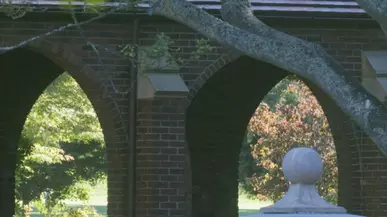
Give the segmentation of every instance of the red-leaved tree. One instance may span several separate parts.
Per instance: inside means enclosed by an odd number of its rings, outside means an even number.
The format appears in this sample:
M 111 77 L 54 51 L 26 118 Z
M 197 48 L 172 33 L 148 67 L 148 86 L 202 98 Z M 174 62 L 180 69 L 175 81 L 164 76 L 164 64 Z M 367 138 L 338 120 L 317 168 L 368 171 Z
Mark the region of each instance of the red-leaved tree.
M 282 82 L 287 82 L 286 88 L 281 91 L 279 99 L 271 106 L 263 102 L 257 109 L 250 121 L 248 128 L 250 134 L 253 134 L 255 143 L 250 146 L 252 151 L 251 153 L 256 161 L 258 166 L 264 169 L 263 174 L 255 174 L 248 179 L 256 194 L 262 199 L 269 199 L 275 201 L 281 198 L 287 189 L 288 184 L 283 175 L 281 167 L 282 158 L 291 148 L 301 146 L 308 147 L 312 147 L 320 153 L 324 163 L 324 174 L 321 180 L 318 184 L 318 189 L 322 196 L 329 201 L 335 203 L 337 202 L 337 176 L 338 170 L 336 164 L 336 156 L 333 139 L 327 120 L 317 100 L 307 86 L 300 81 L 290 80 L 287 79 Z

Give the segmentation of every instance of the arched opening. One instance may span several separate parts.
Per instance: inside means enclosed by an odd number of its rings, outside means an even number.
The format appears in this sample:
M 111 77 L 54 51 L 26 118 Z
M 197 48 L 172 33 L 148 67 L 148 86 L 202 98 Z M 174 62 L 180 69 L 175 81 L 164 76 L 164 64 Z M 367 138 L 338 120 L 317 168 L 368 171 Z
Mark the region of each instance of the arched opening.
M 288 76 L 275 85 L 262 100 L 249 122 L 246 132 L 246 135 L 243 141 L 239 158 L 239 216 L 246 216 L 259 213 L 259 209 L 269 205 L 283 197 L 289 186 L 288 182 L 284 177 L 281 166 L 284 155 L 291 149 L 295 147 L 309 147 L 314 149 L 321 155 L 324 165 L 324 174 L 317 186 L 321 196 L 332 204 L 337 204 L 338 174 L 336 152 L 333 137 L 327 120 L 323 110 L 307 85 L 295 76 Z
M 246 57 L 240 57 L 220 69 L 206 81 L 194 97 L 187 109 L 186 124 L 186 136 L 190 152 L 192 179 L 192 208 L 193 216 L 234 216 L 238 216 L 238 164 L 241 145 L 245 135 L 247 126 L 252 115 L 266 94 L 278 83 L 290 74 L 269 64 Z M 344 136 L 346 128 L 344 121 L 339 121 L 346 118 L 342 113 L 326 95 L 308 81 L 303 81 L 311 90 L 318 100 L 326 115 L 335 141 L 339 168 L 339 204 L 349 209 L 351 205 L 349 200 L 351 196 L 350 186 L 343 184 L 350 182 L 351 174 L 350 175 L 351 159 L 348 142 Z
M 15 212 L 17 216 L 26 216 L 34 214 L 53 215 L 68 213 L 97 213 L 106 216 L 107 194 L 106 177 L 107 173 L 106 150 L 101 127 L 96 114 L 90 101 L 78 84 L 68 73 L 64 72 L 55 79 L 43 92 L 34 104 L 26 119 L 18 145 L 16 168 L 15 172 L 16 180 L 15 196 L 16 206 Z
M 97 171 L 91 167 L 82 167 L 82 164 L 90 165 L 90 159 L 98 159 L 99 170 L 106 170 L 105 166 L 110 167 L 111 162 L 106 160 L 105 146 L 111 148 L 110 144 L 114 144 L 116 135 L 114 128 L 116 114 L 115 116 L 108 104 L 109 99 L 102 98 L 102 89 L 96 81 L 87 77 L 84 65 L 78 65 L 67 62 L 64 57 L 57 54 L 44 53 L 44 55 L 31 49 L 23 48 L 8 52 L 0 56 L 0 63 L 2 67 L 0 93 L 0 97 L 4 105 L 1 109 L 0 120 L 1 165 L 0 169 L 1 181 L 0 190 L 3 194 L 0 200 L 0 206 L 4 216 L 13 216 L 16 207 L 15 198 L 29 201 L 33 198 L 45 201 L 56 196 L 59 201 L 67 202 L 76 195 L 83 197 L 85 196 L 80 184 L 88 178 L 94 178 L 93 173 L 105 173 L 105 171 Z M 67 120 L 78 111 L 77 118 L 81 118 L 80 123 L 84 126 L 71 125 L 65 135 L 61 134 L 64 129 L 58 130 L 64 122 L 69 123 L 74 120 Z M 70 188 L 62 187 L 60 193 L 69 196 L 64 198 L 57 195 L 60 190 L 54 189 L 57 181 L 63 181 L 62 185 L 75 184 Z M 75 92 L 84 91 L 83 95 L 78 98 L 67 98 L 60 95 L 60 100 L 55 98 L 61 94 L 70 95 Z M 18 171 L 16 170 L 20 164 L 25 162 L 28 157 L 30 166 Z M 100 122 L 104 137 L 99 129 L 92 129 L 93 127 L 100 128 L 95 121 Z M 70 108 L 69 105 L 85 106 L 88 108 Z M 82 177 L 78 176 L 72 180 L 67 180 L 82 171 Z M 78 130 L 77 136 L 71 138 L 73 130 Z M 61 117 L 54 117 L 55 110 L 60 112 Z M 59 103 L 66 104 L 61 108 L 57 107 Z M 99 211 L 106 215 L 106 208 Z M 105 199 L 102 204 L 107 202 L 106 195 L 102 195 Z M 69 70 L 69 74 L 63 74 L 65 70 Z M 64 64 L 57 65 L 53 60 Z M 29 116 L 32 108 L 33 117 Z M 45 167 L 38 167 L 39 162 Z M 15 170 L 20 173 L 19 175 L 15 174 Z M 60 93 L 56 91 L 63 91 L 66 93 Z M 49 122 L 46 126 L 43 122 Z M 15 195 L 15 183 L 17 192 Z M 59 102 L 64 99 L 68 101 Z M 90 135 L 94 133 L 100 135 Z M 110 168 L 107 173 L 111 173 Z

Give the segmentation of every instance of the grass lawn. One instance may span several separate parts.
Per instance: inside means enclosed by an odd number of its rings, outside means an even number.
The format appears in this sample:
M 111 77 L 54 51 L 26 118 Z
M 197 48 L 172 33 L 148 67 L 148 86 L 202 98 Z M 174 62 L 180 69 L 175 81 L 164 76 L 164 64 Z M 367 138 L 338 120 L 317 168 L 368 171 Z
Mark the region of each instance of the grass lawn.
M 104 216 L 108 216 L 106 215 L 107 211 L 107 206 L 105 205 L 93 205 L 93 206 L 97 211 L 98 213 L 103 215 Z M 32 212 L 34 213 L 31 213 L 30 217 L 43 217 L 43 215 L 42 215 L 37 212 Z M 81 207 L 80 205 L 69 205 L 70 208 L 76 208 Z
M 271 204 L 271 202 L 270 202 L 255 200 L 248 199 L 245 195 L 240 195 L 239 198 L 239 217 L 243 217 L 251 215 L 258 213 L 260 208 Z M 106 193 L 107 191 L 106 184 L 98 184 L 100 185 L 96 186 L 95 190 L 92 195 L 92 197 L 88 204 L 93 207 L 101 214 L 105 216 L 107 216 L 107 198 Z M 71 208 L 75 208 L 83 206 L 80 203 L 68 201 L 68 206 Z M 35 211 L 31 214 L 31 217 L 44 217 L 38 213 L 37 210 L 33 210 Z
M 240 195 L 239 198 L 239 205 L 238 203 L 239 211 L 239 215 L 240 217 L 247 216 L 259 213 L 259 209 L 261 208 L 272 204 L 272 202 L 268 201 L 264 201 L 248 199 L 245 195 Z

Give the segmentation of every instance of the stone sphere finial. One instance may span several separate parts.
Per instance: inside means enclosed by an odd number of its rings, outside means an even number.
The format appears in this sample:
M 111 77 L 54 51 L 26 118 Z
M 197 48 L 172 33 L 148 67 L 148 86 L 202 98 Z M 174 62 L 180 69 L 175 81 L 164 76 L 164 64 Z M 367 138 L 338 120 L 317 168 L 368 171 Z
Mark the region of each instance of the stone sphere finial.
M 282 198 L 274 204 L 260 209 L 264 213 L 269 214 L 288 213 L 286 214 L 297 213 L 330 213 L 341 214 L 346 213 L 345 208 L 333 205 L 324 200 L 319 194 L 315 185 L 317 181 L 321 178 L 323 170 L 323 164 L 320 156 L 314 149 L 310 148 L 298 147 L 290 150 L 285 156 L 283 160 L 282 167 L 285 176 L 291 183 L 288 190 L 283 198 Z
M 282 164 L 282 168 L 285 176 L 287 180 L 294 184 L 314 184 L 321 178 L 323 171 L 323 164 L 320 156 L 314 149 L 301 147 L 297 147 L 292 149 L 284 156 Z

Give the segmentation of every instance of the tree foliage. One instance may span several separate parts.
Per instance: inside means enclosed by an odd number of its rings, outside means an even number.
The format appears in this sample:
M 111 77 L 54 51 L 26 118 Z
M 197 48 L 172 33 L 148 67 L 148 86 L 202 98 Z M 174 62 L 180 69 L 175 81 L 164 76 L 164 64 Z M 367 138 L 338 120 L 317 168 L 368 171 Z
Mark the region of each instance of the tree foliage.
M 174 40 L 165 33 L 161 32 L 156 35 L 154 43 L 150 47 L 145 47 L 139 51 L 139 46 L 134 44 L 125 44 L 119 46 L 120 53 L 134 64 L 139 66 L 139 72 L 144 72 L 147 68 L 156 69 L 162 69 L 169 66 L 174 65 L 183 65 L 188 62 L 199 59 L 213 50 L 208 39 L 201 38 L 195 41 L 195 48 L 192 52 L 186 53 L 181 53 L 182 49 L 180 47 L 176 46 Z
M 58 217 L 91 217 L 89 216 L 96 217 L 103 217 L 103 216 L 97 213 L 96 210 L 90 207 L 85 207 L 81 208 L 72 208 L 68 209 L 64 212 L 59 215 Z
M 94 185 L 106 176 L 105 155 L 105 150 L 102 131 L 98 119 L 88 98 L 73 78 L 65 72 L 55 80 L 44 92 L 36 102 L 26 120 L 19 143 L 17 159 L 16 176 L 16 189 L 17 215 L 23 215 L 26 207 L 33 205 L 38 208 L 41 213 L 47 215 L 64 211 L 64 200 L 88 200 L 91 188 L 86 186 Z
M 94 109 L 86 95 L 77 83 L 68 73 L 64 73 L 56 79 L 46 89 L 34 105 L 26 120 L 22 134 L 31 139 L 35 144 L 44 145 L 52 147 L 57 147 L 58 141 L 67 142 L 78 140 L 82 141 L 97 140 L 103 143 L 103 136 L 101 127 Z
M 270 93 L 260 105 L 255 112 L 249 123 L 247 137 L 242 152 L 251 154 L 251 159 L 253 159 L 257 172 L 240 178 L 245 182 L 241 184 L 246 190 L 262 199 L 269 199 L 275 201 L 281 198 L 286 191 L 288 186 L 281 169 L 282 158 L 291 148 L 300 146 L 311 147 L 318 151 L 321 155 L 324 163 L 324 174 L 322 179 L 318 184 L 318 189 L 323 197 L 331 202 L 336 203 L 337 197 L 337 175 L 338 171 L 336 163 L 336 154 L 332 137 L 327 120 L 318 102 L 306 85 L 300 81 L 285 79 L 274 88 L 274 93 L 278 94 L 278 98 L 273 100 L 274 94 Z M 266 103 L 267 99 L 271 104 Z

